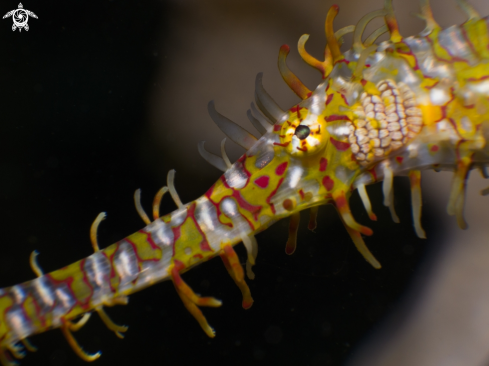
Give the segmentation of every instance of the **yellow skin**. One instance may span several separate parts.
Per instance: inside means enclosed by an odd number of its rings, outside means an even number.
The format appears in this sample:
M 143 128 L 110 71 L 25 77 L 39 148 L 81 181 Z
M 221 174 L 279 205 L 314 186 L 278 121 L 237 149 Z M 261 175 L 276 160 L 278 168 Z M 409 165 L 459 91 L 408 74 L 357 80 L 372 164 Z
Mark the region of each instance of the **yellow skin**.
M 455 170 L 448 212 L 456 215 L 461 228 L 466 225 L 462 215 L 466 177 L 471 167 L 488 165 L 489 159 L 485 136 L 489 135 L 489 99 L 488 34 L 486 20 L 473 17 L 458 28 L 442 30 L 431 22 L 425 35 L 402 39 L 391 11 L 390 1 L 386 1 L 384 15 L 391 34 L 391 41 L 375 47 L 354 44 L 354 50 L 341 55 L 333 28 L 333 20 L 338 11 L 336 5 L 331 8 L 326 21 L 327 45 L 325 61 L 321 62 L 308 55 L 304 48 L 306 37 L 299 42 L 299 50 L 305 61 L 321 71 L 325 80 L 314 92 L 310 91 L 286 68 L 285 60 L 289 48 L 281 47 L 278 67 L 287 83 L 304 101 L 285 112 L 279 112 L 267 95 L 257 87 L 257 103 L 264 114 L 274 121 L 256 144 L 247 132 L 239 132 L 220 116 L 216 122 L 234 140 L 250 147 L 201 198 L 183 205 L 174 191 L 172 174 L 168 186 L 179 209 L 159 218 L 158 209 L 164 190 L 157 195 L 152 223 L 140 209 L 138 210 L 149 226 L 100 251 L 96 242 L 97 219 L 92 230 L 93 255 L 49 274 L 42 274 L 33 258 L 31 264 L 40 278 L 4 289 L 0 295 L 0 360 L 4 366 L 13 365 L 8 352 L 19 357 L 18 342 L 33 334 L 60 327 L 77 354 L 87 361 L 94 361 L 100 354 L 86 354 L 70 334 L 89 320 L 87 315 L 76 325 L 72 319 L 96 310 L 107 326 L 119 336 L 128 328 L 112 323 L 101 307 L 127 303 L 128 295 L 162 280 L 171 279 L 184 304 L 210 337 L 214 334 L 198 306 L 220 306 L 220 300 L 199 297 L 184 282 L 179 274 L 217 255 L 221 256 L 229 273 L 243 294 L 243 308 L 249 308 L 253 301 L 233 246 L 243 241 L 248 252 L 247 276 L 253 278 L 252 268 L 257 252 L 255 235 L 279 219 L 291 217 L 286 253 L 294 253 L 300 211 L 312 207 L 313 227 L 317 206 L 331 203 L 335 205 L 348 232 L 358 250 L 373 267 L 380 268 L 380 264 L 365 246 L 362 235 L 372 235 L 372 230 L 357 223 L 350 211 L 348 201 L 353 190 L 357 188 L 363 192 L 367 184 L 384 180 L 385 201 L 395 218 L 392 202 L 392 176 L 408 174 L 411 179 L 415 228 L 419 236 L 425 236 L 420 224 L 420 169 L 433 168 Z M 446 45 L 445 40 L 462 37 L 466 43 Z M 367 198 L 362 196 L 370 217 L 375 219 Z

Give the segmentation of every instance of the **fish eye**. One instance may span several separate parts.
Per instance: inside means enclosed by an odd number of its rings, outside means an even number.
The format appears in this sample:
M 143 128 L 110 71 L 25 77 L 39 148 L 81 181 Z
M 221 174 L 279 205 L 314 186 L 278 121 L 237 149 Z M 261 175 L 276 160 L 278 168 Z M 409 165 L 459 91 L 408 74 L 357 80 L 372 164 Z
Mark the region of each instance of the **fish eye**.
M 310 132 L 311 132 L 309 127 L 305 125 L 300 125 L 296 128 L 295 132 L 295 136 L 296 136 L 301 140 L 303 140 L 307 138 L 310 134 Z
M 326 121 L 324 117 L 311 115 L 307 108 L 299 106 L 292 108 L 289 112 L 288 117 L 278 128 L 274 128 L 275 133 L 279 134 L 280 142 L 276 144 L 284 147 L 289 154 L 296 157 L 311 156 L 321 151 L 327 144 L 330 140 L 329 132 L 326 127 Z

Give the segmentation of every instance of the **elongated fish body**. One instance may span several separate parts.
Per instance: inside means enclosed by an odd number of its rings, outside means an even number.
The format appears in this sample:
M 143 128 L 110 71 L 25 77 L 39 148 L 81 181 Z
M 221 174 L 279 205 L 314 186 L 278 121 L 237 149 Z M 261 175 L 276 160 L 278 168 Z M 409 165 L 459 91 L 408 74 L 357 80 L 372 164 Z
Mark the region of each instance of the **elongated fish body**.
M 248 116 L 263 136 L 258 139 L 217 112 L 213 102 L 209 103 L 209 113 L 220 129 L 233 141 L 246 148 L 247 152 L 232 165 L 224 152 L 222 158 L 207 152 L 202 143 L 199 147 L 200 155 L 225 173 L 201 197 L 183 205 L 173 185 L 174 171 L 169 174 L 168 187 L 160 191 L 155 200 L 152 222 L 140 207 L 138 211 L 148 226 L 102 250 L 97 247 L 96 228 L 103 217 L 99 216 L 92 227 L 93 255 L 53 272 L 44 275 L 32 257 L 31 263 L 39 278 L 0 290 L 0 361 L 6 366 L 13 364 L 9 354 L 21 357 L 18 342 L 31 335 L 60 327 L 77 355 L 91 362 L 100 356 L 84 353 L 70 333 L 84 325 L 87 315 L 78 324 L 73 320 L 92 311 L 98 312 L 105 324 L 120 337 L 126 329 L 109 320 L 101 307 L 127 303 L 127 295 L 164 280 L 172 280 L 184 304 L 210 338 L 215 334 L 198 307 L 221 305 L 217 299 L 197 296 L 179 275 L 214 256 L 221 256 L 229 273 L 243 294 L 243 308 L 249 308 L 253 301 L 233 245 L 243 242 L 248 254 L 246 273 L 249 278 L 255 277 L 252 270 L 258 250 L 255 235 L 282 218 L 291 217 L 286 253 L 292 254 L 296 247 L 299 212 L 310 208 L 312 213 L 311 229 L 314 225 L 318 205 L 333 204 L 358 250 L 373 267 L 380 268 L 380 264 L 366 247 L 362 235 L 372 235 L 371 229 L 356 222 L 349 208 L 349 199 L 353 190 L 358 189 L 370 218 L 376 220 L 364 186 L 383 180 L 384 204 L 390 208 L 393 219 L 398 220 L 393 204 L 392 177 L 402 175 L 410 176 L 413 198 L 413 217 L 417 236 L 425 237 L 421 224 L 420 171 L 424 169 L 455 170 L 448 208 L 462 228 L 466 227 L 463 213 L 465 182 L 469 171 L 475 167 L 485 167 L 489 162 L 489 149 L 486 142 L 489 134 L 489 79 L 488 18 L 481 18 L 466 4 L 469 20 L 463 25 L 442 29 L 433 21 L 426 1 L 422 7 L 428 26 L 421 35 L 405 38 L 399 34 L 390 1 L 386 1 L 384 8 L 363 18 L 356 27 L 352 49 L 341 54 L 337 38 L 355 29 L 342 29 L 338 35 L 333 32 L 333 21 L 338 11 L 338 6 L 331 7 L 326 20 L 327 47 L 325 61 L 318 61 L 305 51 L 306 36 L 299 43 L 299 51 L 306 62 L 320 70 L 324 79 L 314 91 L 310 91 L 288 70 L 285 60 L 289 48 L 281 47 L 278 66 L 286 83 L 304 100 L 284 112 L 263 89 L 261 73 L 256 80 L 256 105 Z M 367 21 L 379 16 L 385 17 L 387 27 L 370 40 L 360 41 Z M 172 213 L 159 217 L 159 202 L 168 189 L 178 208 Z M 374 45 L 375 38 L 388 29 L 391 40 Z

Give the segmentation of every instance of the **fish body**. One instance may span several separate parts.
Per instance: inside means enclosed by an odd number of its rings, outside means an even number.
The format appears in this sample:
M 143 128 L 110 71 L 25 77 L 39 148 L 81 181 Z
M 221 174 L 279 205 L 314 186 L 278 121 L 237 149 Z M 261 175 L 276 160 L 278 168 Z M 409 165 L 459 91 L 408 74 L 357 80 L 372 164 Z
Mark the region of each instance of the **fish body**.
M 258 248 L 255 236 L 280 219 L 291 217 L 286 252 L 291 255 L 297 246 L 297 230 L 301 211 L 311 209 L 310 229 L 315 229 L 318 205 L 333 204 L 357 249 L 374 268 L 382 267 L 366 246 L 363 237 L 372 235 L 372 230 L 356 221 L 349 207 L 349 200 L 353 191 L 358 189 L 370 218 L 376 220 L 364 186 L 383 181 L 384 204 L 390 208 L 394 221 L 399 221 L 394 209 L 392 180 L 394 176 L 408 175 L 411 181 L 414 225 L 418 237 L 424 237 L 421 221 L 420 171 L 426 169 L 455 170 L 447 212 L 456 216 L 460 227 L 466 228 L 463 212 L 466 177 L 471 169 L 489 164 L 489 152 L 486 141 L 489 135 L 489 80 L 488 19 L 472 15 L 465 24 L 444 29 L 432 24 L 420 35 L 404 38 L 399 35 L 389 0 L 385 8 L 369 17 L 384 16 L 391 39 L 376 45 L 362 40 L 362 21 L 356 27 L 352 49 L 344 53 L 339 52 L 338 35 L 333 32 L 333 21 L 338 11 L 338 6 L 331 7 L 326 22 L 327 45 L 324 62 L 316 60 L 305 51 L 306 37 L 299 42 L 299 50 L 304 59 L 323 73 L 323 81 L 311 92 L 285 67 L 287 48 L 280 49 L 279 67 L 286 82 L 303 100 L 288 110 L 283 111 L 263 89 L 261 73 L 257 76 L 255 92 L 256 104 L 250 118 L 262 135 L 258 140 L 248 132 L 217 112 L 213 102 L 209 103 L 209 113 L 221 130 L 232 140 L 248 150 L 232 165 L 225 153 L 224 144 L 222 157 L 207 153 L 202 144 L 199 149 L 204 159 L 225 172 L 200 198 L 185 204 L 181 202 L 173 184 L 174 172 L 169 173 L 168 186 L 156 196 L 152 220 L 138 207 L 146 227 L 102 250 L 97 247 L 96 230 L 101 219 L 92 226 L 93 255 L 48 274 L 43 274 L 33 258 L 31 264 L 39 278 L 0 290 L 0 361 L 6 366 L 12 365 L 8 352 L 19 357 L 18 342 L 31 335 L 60 327 L 76 353 L 89 362 L 97 358 L 100 354 L 87 354 L 78 345 L 70 333 L 83 325 L 91 312 L 98 312 L 105 324 L 120 337 L 127 329 L 112 322 L 103 311 L 103 307 L 127 303 L 127 296 L 157 282 L 171 280 L 184 304 L 210 338 L 215 334 L 199 308 L 205 306 L 218 307 L 221 303 L 218 299 L 196 295 L 179 275 L 195 266 L 219 255 L 229 273 L 242 292 L 244 308 L 249 308 L 253 302 L 241 265 L 232 247 L 242 242 L 247 250 L 246 274 L 251 280 Z M 159 204 L 168 189 L 178 209 L 160 217 Z

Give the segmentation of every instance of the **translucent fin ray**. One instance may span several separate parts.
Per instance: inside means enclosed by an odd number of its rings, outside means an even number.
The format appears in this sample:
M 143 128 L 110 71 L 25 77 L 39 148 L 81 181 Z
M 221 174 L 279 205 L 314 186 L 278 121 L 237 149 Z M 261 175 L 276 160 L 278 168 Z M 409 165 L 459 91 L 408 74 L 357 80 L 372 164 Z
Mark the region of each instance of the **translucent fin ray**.
M 139 215 L 145 224 L 147 225 L 151 223 L 151 221 L 145 211 L 141 204 L 140 197 L 141 199 L 141 190 L 137 189 L 134 194 L 134 201 L 136 209 Z M 95 250 L 95 245 L 93 250 L 97 251 L 99 250 Z M 98 243 L 97 246 L 98 248 Z
M 36 275 L 37 277 L 41 277 L 44 274 L 43 271 L 39 265 L 37 261 L 37 257 L 39 253 L 37 250 L 33 250 L 35 251 L 31 252 L 30 259 L 30 264 L 31 268 Z
M 355 246 L 367 262 L 371 265 L 376 269 L 380 269 L 381 265 L 373 255 L 368 248 L 365 243 L 360 233 L 349 226 L 344 220 L 340 213 L 340 218 L 342 221 Z
M 285 249 L 285 253 L 288 255 L 292 255 L 295 251 L 297 246 L 297 236 L 298 228 L 300 221 L 300 212 L 296 212 L 290 216 L 288 238 Z
M 411 170 L 409 173 L 410 182 L 411 190 L 412 212 L 413 218 L 413 223 L 417 237 L 425 239 L 426 237 L 425 232 L 421 224 L 422 199 L 421 196 L 421 172 L 418 170 Z
M 474 7 L 471 5 L 465 0 L 455 0 L 457 4 L 463 12 L 467 15 L 469 21 L 470 20 L 477 20 L 481 19 L 481 18 L 480 14 L 476 11 Z
M 69 330 L 75 332 L 81 329 L 88 321 L 91 317 L 91 313 L 85 313 L 76 323 L 71 321 L 69 322 L 68 327 L 69 325 Z
M 399 223 L 400 221 L 395 211 L 394 203 L 393 180 L 394 172 L 388 164 L 384 164 L 384 178 L 383 182 L 384 206 L 388 207 L 391 213 L 392 219 L 395 223 Z
M 365 67 L 366 61 L 369 55 L 377 50 L 377 45 L 373 45 L 361 51 L 359 59 L 357 60 L 357 64 L 355 70 L 353 74 L 353 79 L 356 80 L 361 80 L 363 77 L 363 70 Z
M 325 26 L 326 38 L 327 38 L 328 46 L 331 52 L 333 63 L 335 63 L 344 58 L 340 50 L 339 44 L 334 33 L 333 22 L 335 18 L 339 11 L 339 7 L 336 5 L 332 5 L 327 14 Z
M 308 227 L 309 230 L 314 232 L 317 226 L 317 218 L 318 214 L 319 206 L 314 206 L 310 208 L 310 216 L 309 220 Z
M 335 31 L 335 36 L 338 41 L 339 45 L 343 44 L 343 39 L 342 37 L 347 34 L 355 32 L 356 26 L 354 25 L 350 25 L 339 29 L 340 30 Z
M 309 38 L 309 34 L 305 34 L 300 37 L 298 44 L 298 51 L 302 59 L 309 65 L 320 71 L 324 80 L 327 77 L 331 71 L 333 67 L 333 60 L 330 48 L 327 43 L 324 53 L 324 61 L 320 61 L 308 53 L 305 48 L 305 44 Z M 354 24 L 342 28 L 334 33 L 334 37 L 337 39 L 338 47 L 342 41 L 343 36 L 348 33 L 354 32 L 355 28 Z M 326 18 L 326 23 L 328 21 Z
M 230 160 L 227 155 L 225 148 L 226 138 L 224 138 L 221 142 L 221 152 L 222 158 L 228 170 L 231 166 L 232 166 L 232 163 L 230 161 Z
M 129 327 L 125 326 L 121 326 L 113 322 L 106 312 L 104 311 L 102 306 L 100 306 L 95 309 L 103 322 L 109 330 L 113 331 L 116 335 L 118 338 L 123 339 L 124 337 L 123 333 L 127 331 Z
M 178 265 L 174 264 L 171 269 L 171 278 L 176 290 L 184 305 L 191 314 L 197 320 L 201 327 L 208 336 L 212 338 L 215 336 L 215 331 L 208 323 L 198 306 L 217 307 L 222 305 L 221 301 L 212 297 L 201 297 L 195 294 L 191 288 L 184 282 L 179 273 L 181 269 Z
M 255 128 L 260 134 L 261 135 L 265 135 L 263 134 L 267 133 L 267 129 L 262 125 L 258 119 L 254 117 L 250 109 L 248 109 L 247 112 L 247 116 L 249 120 Z
M 329 74 L 332 68 L 331 61 L 327 62 L 326 60 L 322 62 L 318 60 L 307 52 L 305 48 L 305 45 L 309 37 L 309 34 L 305 34 L 300 37 L 298 44 L 298 51 L 301 57 L 307 64 L 321 72 L 323 79 Z
M 165 193 L 168 192 L 168 187 L 164 186 L 158 191 L 154 198 L 153 203 L 153 216 L 154 220 L 158 219 L 160 216 L 160 209 L 161 201 Z
M 232 246 L 228 244 L 223 246 L 223 252 L 220 256 L 229 274 L 232 278 L 237 286 L 241 290 L 243 299 L 242 302 L 242 307 L 245 309 L 249 309 L 252 305 L 254 300 L 251 295 L 250 290 L 244 278 L 244 272 L 237 255 Z
M 285 82 L 293 92 L 303 100 L 307 98 L 312 93 L 295 74 L 292 73 L 288 67 L 286 61 L 287 56 L 290 51 L 290 47 L 287 45 L 282 45 L 280 48 L 278 60 L 278 65 L 279 71 L 282 77 Z
M 457 219 L 457 223 L 461 229 L 466 229 L 467 225 L 463 217 L 463 212 L 465 197 L 466 180 L 468 176 L 469 168 L 470 164 L 468 161 L 467 163 L 462 160 L 459 162 L 457 170 L 455 172 L 452 180 L 451 189 L 449 200 L 447 207 L 447 211 L 449 215 L 455 215 Z
M 215 123 L 222 132 L 234 142 L 247 150 L 249 150 L 257 140 L 255 137 L 243 128 L 230 120 L 216 111 L 215 106 L 213 101 L 208 102 L 208 112 L 210 116 Z
M 392 3 L 392 0 L 385 0 L 384 5 L 384 10 L 386 11 L 385 20 L 389 30 L 390 34 L 390 40 L 394 43 L 400 42 L 402 40 L 402 36 L 400 35 L 399 30 L 398 24 L 394 14 Z
M 7 347 L 7 348 L 14 357 L 18 359 L 21 359 L 25 357 L 26 353 L 24 349 L 21 345 L 13 344 L 9 344 Z
M 242 233 L 241 238 L 245 247 L 247 251 L 248 256 L 247 257 L 246 267 L 247 277 L 250 279 L 254 279 L 255 275 L 253 271 L 252 270 L 252 266 L 254 266 L 258 251 L 258 246 L 255 237 L 252 235 L 243 234 Z
M 103 221 L 106 217 L 106 213 L 104 212 L 100 212 L 94 221 L 91 226 L 90 233 L 90 237 L 92 245 L 94 252 L 95 252 L 99 251 L 99 247 L 97 238 L 97 234 L 98 228 L 102 220 Z
M 210 164 L 216 168 L 224 172 L 228 169 L 223 159 L 220 157 L 207 151 L 204 146 L 206 141 L 202 141 L 198 143 L 198 150 L 200 155 Z
M 359 184 L 357 187 L 359 195 L 370 219 L 374 221 L 377 221 L 377 217 L 373 211 L 372 212 L 372 207 L 366 188 L 364 184 Z
M 96 360 L 97 359 L 101 356 L 101 352 L 97 352 L 93 354 L 88 353 L 83 350 L 79 345 L 76 340 L 71 333 L 69 325 L 69 322 L 65 322 L 61 327 L 61 330 L 66 339 L 73 350 L 81 359 L 87 362 L 91 362 Z
M 378 28 L 367 37 L 363 43 L 365 47 L 368 47 L 372 45 L 377 39 L 379 37 L 385 33 L 388 32 L 388 28 L 385 24 Z
M 338 211 L 343 221 L 348 227 L 365 235 L 369 236 L 373 234 L 373 232 L 371 229 L 356 222 L 351 212 L 348 202 L 343 191 L 333 193 L 333 198 L 335 202 Z
M 262 115 L 262 114 L 256 107 L 254 103 L 251 103 L 250 106 L 252 112 L 254 116 L 262 125 L 262 126 L 266 128 L 268 132 L 272 130 L 271 126 L 275 125 L 274 124 L 273 122 L 266 117 Z
M 31 352 L 36 352 L 38 350 L 36 346 L 35 346 L 26 338 L 25 338 L 21 340 L 21 341 L 26 349 Z
M 426 35 L 430 34 L 434 29 L 439 29 L 440 27 L 434 18 L 431 7 L 429 3 L 429 0 L 420 0 L 421 13 L 417 16 L 424 20 L 425 20 L 426 24 L 425 28 L 421 33 L 421 34 Z
M 368 23 L 372 20 L 378 17 L 382 17 L 386 15 L 386 11 L 383 9 L 381 9 L 367 14 L 363 17 L 359 21 L 356 26 L 353 38 L 353 44 L 352 48 L 356 53 L 360 53 L 365 47 L 362 41 L 362 36 Z
M 171 169 L 168 173 L 167 178 L 167 185 L 171 196 L 174 202 L 177 206 L 179 208 L 183 207 L 183 204 L 175 188 L 174 183 L 174 179 L 176 171 Z
M 258 73 L 255 80 L 255 99 L 258 107 L 271 121 L 275 122 L 279 120 L 283 116 L 284 112 L 265 90 L 262 83 L 263 73 Z

